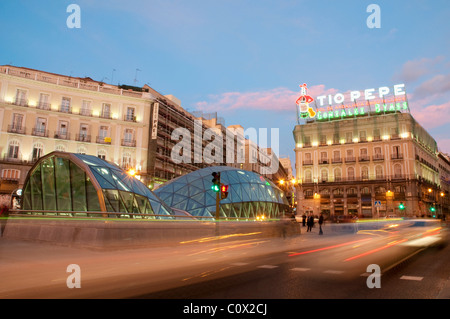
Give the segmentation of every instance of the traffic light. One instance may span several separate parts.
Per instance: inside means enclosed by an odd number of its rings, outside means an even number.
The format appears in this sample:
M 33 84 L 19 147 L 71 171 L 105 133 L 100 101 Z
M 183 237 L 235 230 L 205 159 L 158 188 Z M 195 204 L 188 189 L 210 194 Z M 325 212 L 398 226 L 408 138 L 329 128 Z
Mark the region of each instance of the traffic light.
M 220 190 L 221 188 L 221 199 L 226 199 L 228 195 L 228 191 L 229 185 L 221 185 Z
M 399 204 L 399 208 L 400 210 L 404 210 L 405 208 L 405 206 L 403 202 L 402 202 Z
M 213 176 L 211 189 L 215 192 L 219 192 L 220 190 L 220 173 L 214 172 L 213 171 L 212 176 Z
M 430 207 L 430 212 L 433 212 L 433 214 L 436 210 L 437 209 L 433 206 Z

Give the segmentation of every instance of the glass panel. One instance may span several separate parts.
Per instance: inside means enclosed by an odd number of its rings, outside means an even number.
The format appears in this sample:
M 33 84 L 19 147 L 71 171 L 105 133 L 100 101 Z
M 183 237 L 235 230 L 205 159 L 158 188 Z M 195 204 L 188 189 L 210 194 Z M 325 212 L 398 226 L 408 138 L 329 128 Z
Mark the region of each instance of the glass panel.
M 42 196 L 42 191 L 41 170 L 41 165 L 37 165 L 36 169 L 32 173 L 30 178 L 31 182 L 31 197 L 32 209 L 41 210 L 43 209 Z
M 22 209 L 27 210 L 31 209 L 31 197 L 30 186 L 30 182 L 27 182 L 24 188 L 23 195 Z
M 42 185 L 43 199 L 43 204 L 44 210 L 56 210 L 56 200 L 55 185 L 54 166 L 53 157 L 51 157 L 46 159 L 41 162 Z
M 87 211 L 86 195 L 86 191 L 85 180 L 86 182 L 85 172 L 75 164 L 72 162 L 70 162 L 71 184 L 72 191 L 72 195 L 73 211 Z
M 99 200 L 97 193 L 97 192 L 89 177 L 88 176 L 86 182 L 86 186 L 87 202 L 88 210 L 93 212 L 97 212 L 101 211 Z
M 127 212 L 132 212 L 133 208 L 133 201 L 134 201 L 133 197 L 134 197 L 133 193 L 126 192 L 120 191 L 120 194 L 121 196 Z
M 72 211 L 70 186 L 70 175 L 69 160 L 61 158 L 55 158 L 55 173 L 57 177 L 56 180 L 56 192 L 57 206 L 59 211 Z

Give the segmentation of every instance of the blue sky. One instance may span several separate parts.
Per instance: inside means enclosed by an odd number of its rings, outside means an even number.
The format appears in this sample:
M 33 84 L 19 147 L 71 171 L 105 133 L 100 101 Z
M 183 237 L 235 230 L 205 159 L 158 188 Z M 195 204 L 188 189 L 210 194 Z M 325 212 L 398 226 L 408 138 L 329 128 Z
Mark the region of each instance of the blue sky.
M 142 1 L 44 0 L 38 1 L 0 0 L 0 26 L 3 31 L 0 55 L 0 64 L 10 64 L 75 76 L 85 76 L 115 84 L 133 84 L 137 73 L 137 86 L 148 84 L 163 94 L 173 94 L 182 101 L 182 106 L 188 110 L 216 111 L 226 120 L 226 125 L 239 124 L 246 128 L 278 128 L 280 133 L 279 156 L 289 156 L 294 166 L 294 143 L 292 131 L 296 123 L 295 99 L 299 91 L 299 84 L 306 83 L 317 92 L 343 92 L 405 83 L 411 110 L 415 118 L 433 135 L 442 151 L 450 153 L 450 138 L 447 127 L 450 123 L 450 6 L 449 0 L 415 1 L 403 0 L 389 1 L 325 0 L 319 1 L 269 0 L 180 0 Z M 65 11 L 70 3 L 79 4 L 81 11 L 81 29 L 69 29 L 65 23 L 69 14 Z M 381 29 L 369 29 L 365 21 L 370 14 L 365 10 L 370 3 L 378 4 L 381 10 Z

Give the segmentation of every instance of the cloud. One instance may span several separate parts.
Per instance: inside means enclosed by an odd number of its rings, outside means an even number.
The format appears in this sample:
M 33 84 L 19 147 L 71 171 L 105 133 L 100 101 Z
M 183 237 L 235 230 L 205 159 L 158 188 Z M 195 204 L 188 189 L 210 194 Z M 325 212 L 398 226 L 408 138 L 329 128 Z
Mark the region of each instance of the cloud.
M 420 84 L 414 91 L 414 97 L 418 99 L 431 98 L 440 98 L 450 92 L 450 73 L 445 75 L 439 74 L 428 80 Z
M 208 101 L 201 101 L 195 104 L 196 108 L 203 111 L 231 111 L 241 109 L 247 109 L 281 111 L 287 111 L 292 112 L 295 108 L 295 102 L 300 94 L 300 88 L 297 92 L 287 88 L 280 87 L 272 89 L 259 91 L 247 92 L 227 92 L 216 95 L 210 95 Z M 308 87 L 308 94 L 312 96 L 316 96 L 328 94 L 335 94 L 338 89 L 326 89 L 324 84 Z
M 393 77 L 393 81 L 400 81 L 408 83 L 412 83 L 424 76 L 433 73 L 437 64 L 443 62 L 444 58 L 443 56 L 439 56 L 435 58 L 424 58 L 413 60 L 408 61 L 404 63 L 400 71 L 396 72 Z
M 429 129 L 441 126 L 445 124 L 450 123 L 450 116 L 448 116 L 450 113 L 450 101 L 442 104 L 437 105 L 433 104 L 419 109 L 414 107 L 411 111 L 414 117 L 424 128 Z

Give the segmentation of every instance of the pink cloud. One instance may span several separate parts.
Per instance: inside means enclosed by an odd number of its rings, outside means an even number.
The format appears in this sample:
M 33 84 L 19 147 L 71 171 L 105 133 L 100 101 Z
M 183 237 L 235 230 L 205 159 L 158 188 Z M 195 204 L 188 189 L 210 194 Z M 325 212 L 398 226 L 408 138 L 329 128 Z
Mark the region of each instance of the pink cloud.
M 411 112 L 416 120 L 426 129 L 430 129 L 436 127 L 449 123 L 450 123 L 450 101 L 442 104 L 437 105 L 433 104 L 422 108 L 412 108 Z
M 209 96 L 209 101 L 203 101 L 196 103 L 197 109 L 204 111 L 228 111 L 240 109 L 270 110 L 277 111 L 287 111 L 292 112 L 295 108 L 295 102 L 300 94 L 300 88 L 296 91 L 286 88 L 281 87 L 262 91 L 244 92 L 227 92 L 217 95 L 213 95 Z M 308 87 L 308 94 L 314 97 L 316 96 L 328 94 L 335 94 L 338 89 L 326 89 L 324 84 Z
M 431 74 L 434 70 L 435 65 L 438 64 L 444 60 L 444 57 L 440 56 L 434 58 L 424 58 L 413 60 L 408 61 L 404 63 L 401 70 L 395 74 L 394 73 L 393 79 L 396 81 L 400 80 L 409 83 L 413 82 L 426 75 Z

